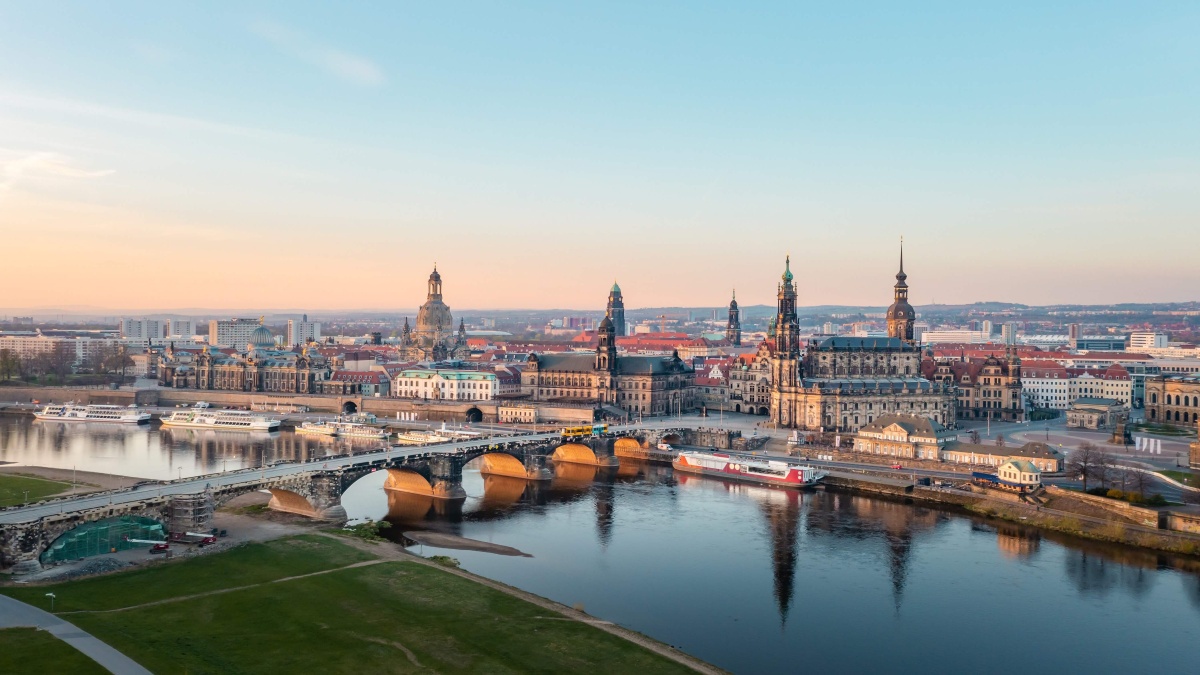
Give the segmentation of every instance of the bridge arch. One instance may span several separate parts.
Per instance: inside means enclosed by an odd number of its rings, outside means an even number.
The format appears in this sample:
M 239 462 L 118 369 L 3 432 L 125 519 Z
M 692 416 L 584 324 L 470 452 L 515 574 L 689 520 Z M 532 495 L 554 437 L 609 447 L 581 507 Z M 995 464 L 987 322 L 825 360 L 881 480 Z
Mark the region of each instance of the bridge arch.
M 316 518 L 319 514 L 318 510 L 303 496 L 293 491 L 281 488 L 266 488 L 272 495 L 267 507 L 273 510 Z
M 674 446 L 682 444 L 682 438 L 679 434 L 675 433 L 667 433 L 662 436 L 661 442 Z
M 472 406 L 465 413 L 465 420 L 469 423 L 479 423 L 483 421 L 483 412 L 477 407 Z
M 38 558 L 42 564 L 73 560 L 96 555 L 109 553 L 113 550 L 125 550 L 147 546 L 143 543 L 135 543 L 128 540 L 144 540 L 165 541 L 167 537 L 164 524 L 155 519 L 141 516 L 124 515 L 82 523 L 58 536 Z
M 615 454 L 620 455 L 625 452 L 632 451 L 637 451 L 642 449 L 642 445 L 636 438 L 630 437 L 623 437 L 615 439 L 613 449 Z
M 523 479 L 527 477 L 527 470 L 523 462 L 517 458 L 509 454 L 497 452 L 488 452 L 472 460 L 469 464 L 477 465 L 481 474 L 485 476 L 503 476 Z
M 551 457 L 552 461 L 578 464 L 593 465 L 597 465 L 597 459 L 593 450 L 586 445 L 575 443 L 566 443 L 557 447 Z
M 391 491 L 406 492 L 412 494 L 434 496 L 434 489 L 428 479 L 419 472 L 408 469 L 387 468 L 388 475 L 384 484 L 384 490 Z
M 353 401 L 346 401 L 341 405 L 341 410 L 343 414 L 356 414 L 358 411 L 358 405 Z

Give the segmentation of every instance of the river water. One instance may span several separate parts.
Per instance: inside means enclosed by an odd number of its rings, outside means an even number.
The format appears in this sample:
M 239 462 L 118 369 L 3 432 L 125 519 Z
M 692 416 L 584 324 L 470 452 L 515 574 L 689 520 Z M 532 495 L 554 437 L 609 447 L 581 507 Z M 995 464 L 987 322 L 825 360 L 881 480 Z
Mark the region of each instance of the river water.
M 350 488 L 342 500 L 352 518 L 388 518 L 394 539 L 410 529 L 433 529 L 521 549 L 530 558 L 415 546 L 418 553 L 453 555 L 468 570 L 583 609 L 595 616 L 635 629 L 736 673 L 792 673 L 814 669 L 838 673 L 895 672 L 1047 673 L 1078 672 L 1197 673 L 1195 647 L 1200 641 L 1200 578 L 1192 561 L 1048 534 L 1020 526 L 988 522 L 956 513 L 831 491 L 791 492 L 675 474 L 670 468 L 631 462 L 614 471 L 569 465 L 555 466 L 555 480 L 541 485 L 465 472 L 464 486 L 470 498 L 455 509 L 426 498 L 382 490 L 383 472 L 372 474 Z M 344 451 L 327 442 L 286 433 L 257 438 L 237 431 L 213 438 L 155 429 L 43 425 L 0 416 L 0 460 L 159 478 L 217 470 L 268 461 Z

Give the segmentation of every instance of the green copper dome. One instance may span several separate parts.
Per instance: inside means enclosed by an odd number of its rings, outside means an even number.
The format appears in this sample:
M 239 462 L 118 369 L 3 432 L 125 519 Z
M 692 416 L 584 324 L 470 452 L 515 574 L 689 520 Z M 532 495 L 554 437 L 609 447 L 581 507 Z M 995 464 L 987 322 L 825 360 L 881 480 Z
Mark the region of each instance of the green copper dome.
M 782 276 L 782 280 L 786 283 L 790 283 L 793 279 L 793 275 L 790 269 L 790 255 L 788 255 L 785 262 L 785 271 Z
M 611 293 L 620 294 L 621 290 L 619 286 L 615 280 L 614 283 L 610 291 Z

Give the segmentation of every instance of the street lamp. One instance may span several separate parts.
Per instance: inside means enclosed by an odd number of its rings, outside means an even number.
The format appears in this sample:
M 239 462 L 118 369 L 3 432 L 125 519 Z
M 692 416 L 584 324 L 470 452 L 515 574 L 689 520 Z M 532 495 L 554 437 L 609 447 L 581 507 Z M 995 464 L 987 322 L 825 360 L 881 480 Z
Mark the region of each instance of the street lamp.
M 24 502 L 22 503 L 28 504 L 28 496 L 29 490 L 24 490 Z
M 179 476 L 179 480 L 182 480 L 182 466 L 178 467 Z
M 54 607 L 56 595 L 52 593 L 46 593 L 45 595 L 50 598 L 50 611 L 52 612 L 54 611 Z

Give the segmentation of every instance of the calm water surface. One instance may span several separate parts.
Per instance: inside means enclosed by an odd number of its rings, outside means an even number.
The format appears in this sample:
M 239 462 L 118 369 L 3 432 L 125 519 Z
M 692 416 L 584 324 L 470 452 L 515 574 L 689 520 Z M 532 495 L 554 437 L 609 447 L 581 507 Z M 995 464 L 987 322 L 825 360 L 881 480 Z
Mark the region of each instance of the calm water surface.
M 631 627 L 737 673 L 792 673 L 818 668 L 828 672 L 1110 673 L 1197 673 L 1196 645 L 1200 643 L 1200 578 L 1180 559 L 1060 537 L 1012 525 L 998 525 L 942 511 L 834 492 L 788 492 L 673 474 L 670 468 L 631 463 L 614 472 L 560 464 L 552 482 L 531 489 L 522 480 L 487 478 L 469 469 L 463 481 L 470 498 L 455 510 L 423 498 L 381 490 L 384 473 L 370 474 L 347 492 L 344 502 L 350 517 L 389 518 L 394 536 L 407 529 L 436 529 L 519 548 L 532 558 L 419 547 L 423 554 L 442 553 L 458 558 L 467 569 L 570 605 L 581 604 L 590 614 Z M 217 471 L 282 459 L 335 454 L 349 449 L 324 440 L 285 433 L 255 436 L 239 432 L 191 432 L 98 425 L 43 424 L 0 415 L 0 460 L 160 478 Z

